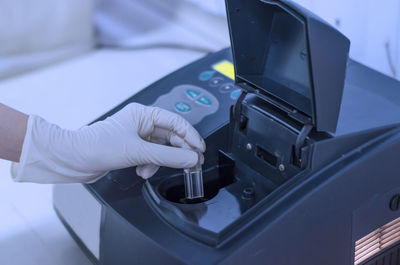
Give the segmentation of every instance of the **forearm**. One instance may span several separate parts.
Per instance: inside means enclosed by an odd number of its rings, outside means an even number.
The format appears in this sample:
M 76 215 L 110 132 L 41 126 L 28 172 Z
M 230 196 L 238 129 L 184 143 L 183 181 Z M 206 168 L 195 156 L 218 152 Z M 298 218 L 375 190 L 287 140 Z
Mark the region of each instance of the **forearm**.
M 28 119 L 28 115 L 24 114 L 5 105 L 0 103 L 0 158 L 10 160 L 15 162 L 19 162 L 19 161 L 26 132 Z

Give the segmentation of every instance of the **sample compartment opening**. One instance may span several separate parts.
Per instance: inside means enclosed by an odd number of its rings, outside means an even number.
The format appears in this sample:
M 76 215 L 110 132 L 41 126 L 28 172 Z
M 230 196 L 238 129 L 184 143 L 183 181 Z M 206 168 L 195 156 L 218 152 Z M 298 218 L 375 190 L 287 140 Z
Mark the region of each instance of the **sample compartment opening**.
M 223 164 L 225 165 L 216 166 L 203 171 L 204 187 L 204 197 L 195 199 L 187 199 L 185 195 L 185 191 L 183 175 L 176 175 L 169 178 L 159 186 L 159 194 L 169 201 L 176 203 L 188 204 L 201 203 L 211 199 L 217 195 L 220 189 L 231 184 L 235 182 L 234 171 L 234 164 Z

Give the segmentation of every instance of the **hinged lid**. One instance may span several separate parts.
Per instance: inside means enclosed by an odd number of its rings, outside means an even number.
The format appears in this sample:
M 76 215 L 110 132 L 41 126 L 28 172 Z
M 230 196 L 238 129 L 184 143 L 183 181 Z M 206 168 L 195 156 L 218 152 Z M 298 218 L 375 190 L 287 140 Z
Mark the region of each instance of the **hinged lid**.
M 313 125 L 317 131 L 335 132 L 337 124 L 344 84 L 350 41 L 338 31 L 307 10 L 290 1 L 280 0 L 226 0 L 228 18 L 235 69 L 235 82 L 244 89 L 249 86 L 258 89 L 267 95 L 278 99 L 310 117 Z

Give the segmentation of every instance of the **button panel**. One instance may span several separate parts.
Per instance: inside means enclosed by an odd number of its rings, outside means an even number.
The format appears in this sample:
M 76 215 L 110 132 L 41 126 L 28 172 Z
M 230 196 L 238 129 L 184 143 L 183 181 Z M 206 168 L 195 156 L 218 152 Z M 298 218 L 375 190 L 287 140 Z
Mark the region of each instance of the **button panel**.
M 181 115 L 186 119 L 192 124 L 196 124 L 202 120 L 205 117 L 214 113 L 218 111 L 219 107 L 219 101 L 213 94 L 206 90 L 200 87 L 188 84 L 175 86 L 170 92 L 159 97 L 153 105 L 172 111 Z
M 228 78 L 224 77 L 216 72 L 215 70 L 205 70 L 198 73 L 197 80 L 194 82 L 203 84 L 208 90 L 201 87 L 189 84 L 184 84 L 176 86 L 168 93 L 160 96 L 153 105 L 175 112 L 185 117 L 191 124 L 195 124 L 201 121 L 205 117 L 218 111 L 219 107 L 219 101 L 213 94 L 219 94 L 223 97 L 226 97 L 230 104 L 239 97 L 241 90 L 236 88 L 233 82 Z
M 230 99 L 235 100 L 238 98 L 238 93 L 240 94 L 240 89 L 237 93 L 235 90 L 236 88 L 233 82 L 227 82 L 228 80 L 229 79 L 219 76 L 212 77 L 214 76 L 216 72 L 211 70 L 207 70 L 209 71 L 204 71 L 200 73 L 199 78 L 200 81 L 208 81 L 208 86 L 214 88 L 218 89 L 218 92 L 222 94 L 230 93 Z M 195 103 L 206 105 L 204 106 L 209 105 L 199 101 Z

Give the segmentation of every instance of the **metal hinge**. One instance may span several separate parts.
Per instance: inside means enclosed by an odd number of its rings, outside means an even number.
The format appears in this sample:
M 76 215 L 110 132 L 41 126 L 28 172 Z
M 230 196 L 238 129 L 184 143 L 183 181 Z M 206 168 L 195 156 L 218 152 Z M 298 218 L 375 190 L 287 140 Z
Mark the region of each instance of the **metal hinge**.
M 312 124 L 305 124 L 302 128 L 298 136 L 297 137 L 294 149 L 294 163 L 300 166 L 302 164 L 301 149 L 305 145 L 305 141 L 308 136 L 313 128 Z

